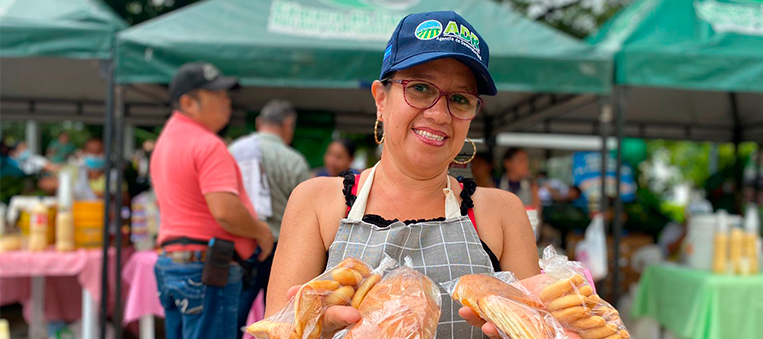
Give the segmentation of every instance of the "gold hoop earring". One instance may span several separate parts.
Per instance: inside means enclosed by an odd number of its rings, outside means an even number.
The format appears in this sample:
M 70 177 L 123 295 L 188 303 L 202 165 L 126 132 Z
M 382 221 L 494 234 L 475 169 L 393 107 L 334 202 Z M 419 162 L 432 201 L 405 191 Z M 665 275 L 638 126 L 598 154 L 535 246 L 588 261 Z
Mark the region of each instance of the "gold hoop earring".
M 380 145 L 384 142 L 385 136 L 384 130 L 383 132 L 382 130 L 382 135 L 380 140 L 378 137 L 378 129 L 379 121 L 380 121 L 377 117 L 374 127 L 374 136 L 375 142 L 379 145 Z
M 473 153 L 471 157 L 468 160 L 464 161 L 459 161 L 455 159 L 453 161 L 454 163 L 462 165 L 465 165 L 471 162 L 475 157 L 477 152 L 477 148 L 475 143 L 469 138 L 467 136 L 466 140 L 468 140 L 471 144 L 473 147 L 474 152 Z

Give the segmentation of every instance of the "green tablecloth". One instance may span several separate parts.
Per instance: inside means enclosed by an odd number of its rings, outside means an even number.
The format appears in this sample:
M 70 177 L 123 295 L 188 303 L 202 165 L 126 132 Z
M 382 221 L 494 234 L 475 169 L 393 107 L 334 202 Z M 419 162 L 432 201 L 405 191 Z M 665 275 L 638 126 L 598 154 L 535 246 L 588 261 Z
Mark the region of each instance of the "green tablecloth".
M 671 265 L 655 265 L 647 268 L 642 275 L 632 311 L 634 317 L 647 316 L 656 320 L 664 327 L 680 337 L 690 339 L 763 339 L 763 275 L 745 277 L 717 275 L 707 272 Z

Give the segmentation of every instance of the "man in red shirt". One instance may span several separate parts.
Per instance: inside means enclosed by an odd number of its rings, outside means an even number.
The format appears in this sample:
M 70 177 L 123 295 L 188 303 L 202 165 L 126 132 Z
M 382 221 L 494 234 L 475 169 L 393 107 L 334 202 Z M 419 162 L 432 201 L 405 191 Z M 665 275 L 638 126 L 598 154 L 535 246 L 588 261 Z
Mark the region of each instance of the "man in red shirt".
M 185 64 L 179 69 L 170 86 L 170 94 L 174 109 L 158 140 L 150 162 L 150 171 L 160 211 L 161 223 L 158 239 L 164 251 L 157 262 L 155 269 L 160 300 L 165 310 L 166 333 L 168 339 L 215 338 L 236 338 L 240 332 L 236 321 L 239 311 L 247 312 L 238 306 L 245 268 L 234 262 L 229 264 L 227 282 L 218 287 L 203 283 L 201 274 L 210 255 L 206 243 L 213 239 L 218 243 L 232 242 L 239 259 L 251 258 L 259 245 L 258 260 L 265 260 L 273 248 L 273 236 L 267 225 L 257 219 L 251 202 L 243 187 L 242 175 L 235 161 L 223 142 L 216 134 L 228 124 L 232 111 L 228 90 L 239 86 L 235 78 L 223 77 L 213 65 L 206 63 Z

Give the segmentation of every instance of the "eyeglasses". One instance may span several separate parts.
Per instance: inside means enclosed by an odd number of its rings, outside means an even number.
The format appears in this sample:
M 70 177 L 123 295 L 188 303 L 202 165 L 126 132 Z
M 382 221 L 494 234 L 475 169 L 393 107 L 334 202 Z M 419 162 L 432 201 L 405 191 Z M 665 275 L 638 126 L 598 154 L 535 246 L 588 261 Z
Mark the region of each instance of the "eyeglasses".
M 445 96 L 447 100 L 447 106 L 450 113 L 454 118 L 461 120 L 473 120 L 482 106 L 482 99 L 474 94 L 466 92 L 449 92 L 443 91 L 435 85 L 427 81 L 422 80 L 400 79 L 385 79 L 381 82 L 391 82 L 401 84 L 404 89 L 404 98 L 407 104 L 411 107 L 424 110 L 432 107 L 438 102 L 441 97 Z

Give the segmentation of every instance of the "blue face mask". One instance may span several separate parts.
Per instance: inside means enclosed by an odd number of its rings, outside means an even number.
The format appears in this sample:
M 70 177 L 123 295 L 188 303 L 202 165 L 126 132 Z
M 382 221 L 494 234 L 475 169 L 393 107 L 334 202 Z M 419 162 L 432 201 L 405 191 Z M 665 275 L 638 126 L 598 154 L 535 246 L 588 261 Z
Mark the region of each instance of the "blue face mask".
M 87 169 L 94 170 L 100 170 L 104 168 L 105 166 L 105 158 L 106 157 L 102 156 L 87 155 L 84 159 L 84 165 Z
M 25 150 L 20 154 L 16 156 L 15 160 L 18 162 L 24 162 L 29 159 L 31 155 L 31 151 L 28 149 L 26 150 Z

